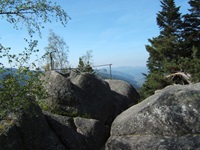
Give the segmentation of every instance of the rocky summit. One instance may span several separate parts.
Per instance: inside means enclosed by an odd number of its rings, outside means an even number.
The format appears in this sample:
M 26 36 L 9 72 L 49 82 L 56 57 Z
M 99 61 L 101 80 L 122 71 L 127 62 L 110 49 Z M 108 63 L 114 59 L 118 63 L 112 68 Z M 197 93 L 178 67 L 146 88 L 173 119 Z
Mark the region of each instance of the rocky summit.
M 27 100 L 25 108 L 14 114 L 10 113 L 9 116 L 0 122 L 0 150 L 83 150 L 104 149 L 104 146 L 110 134 L 110 127 L 115 117 L 132 105 L 137 103 L 138 99 L 138 93 L 135 91 L 135 98 L 127 97 L 121 93 L 116 93 L 112 90 L 107 82 L 99 78 L 95 75 L 87 73 L 78 73 L 74 71 L 71 71 L 65 74 L 62 74 L 55 71 L 51 71 L 46 73 L 44 77 L 40 78 L 44 81 L 44 86 L 48 93 L 48 98 L 41 100 L 46 103 L 47 111 L 42 111 L 36 102 L 29 100 Z M 130 91 L 131 86 L 126 91 Z M 118 96 L 122 98 L 117 98 Z
M 172 85 L 158 91 L 150 97 L 137 104 L 139 95 L 135 89 L 129 84 L 123 81 L 115 80 L 109 80 L 105 81 L 92 74 L 86 73 L 78 73 L 74 71 L 63 74 L 52 71 L 46 73 L 42 80 L 46 81 L 44 85 L 48 93 L 48 97 L 42 101 L 47 104 L 47 111 L 42 110 L 35 101 L 27 100 L 26 107 L 15 113 L 10 112 L 7 117 L 0 121 L 0 150 L 119 150 L 152 150 L 156 149 L 163 150 L 187 150 L 200 149 L 200 100 L 200 83 L 185 85 Z

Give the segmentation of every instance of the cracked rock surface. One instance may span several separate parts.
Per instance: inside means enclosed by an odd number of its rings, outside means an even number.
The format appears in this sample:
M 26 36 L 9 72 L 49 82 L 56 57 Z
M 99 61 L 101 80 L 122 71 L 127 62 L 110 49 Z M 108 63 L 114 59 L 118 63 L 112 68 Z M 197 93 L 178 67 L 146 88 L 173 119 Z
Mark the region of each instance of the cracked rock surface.
M 187 85 L 184 86 L 180 85 L 175 85 L 167 87 L 150 97 L 138 104 L 128 109 L 122 113 L 116 118 L 112 124 L 111 131 L 111 135 L 107 143 L 107 149 L 112 150 L 116 149 L 117 147 L 123 149 L 137 149 L 141 150 L 152 149 L 168 149 L 172 150 L 181 149 L 195 149 L 200 148 L 200 109 L 200 83 L 195 84 Z

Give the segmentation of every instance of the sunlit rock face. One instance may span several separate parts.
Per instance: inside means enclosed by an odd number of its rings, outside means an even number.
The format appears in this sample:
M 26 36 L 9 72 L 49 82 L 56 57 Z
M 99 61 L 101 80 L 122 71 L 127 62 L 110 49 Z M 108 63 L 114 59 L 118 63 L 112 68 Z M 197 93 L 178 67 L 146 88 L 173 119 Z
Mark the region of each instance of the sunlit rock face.
M 111 131 L 111 135 L 108 141 L 107 140 L 106 148 L 110 150 L 118 148 L 131 150 L 134 149 L 144 150 L 149 149 L 168 149 L 172 150 L 181 149 L 195 149 L 200 148 L 200 122 L 200 83 L 196 84 L 186 85 L 185 86 L 177 85 L 170 86 L 158 92 L 154 95 L 148 98 L 142 102 L 130 108 L 122 113 L 116 118 L 112 124 Z

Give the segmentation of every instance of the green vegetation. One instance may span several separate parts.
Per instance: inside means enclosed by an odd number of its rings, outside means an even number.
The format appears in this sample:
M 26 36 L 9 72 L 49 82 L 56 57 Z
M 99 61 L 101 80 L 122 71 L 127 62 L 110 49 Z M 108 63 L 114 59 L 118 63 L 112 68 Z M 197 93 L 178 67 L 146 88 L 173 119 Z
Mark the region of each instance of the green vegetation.
M 29 38 L 25 38 L 27 45 L 19 54 L 11 54 L 11 48 L 0 44 L 0 58 L 7 58 L 9 66 L 8 70 L 3 63 L 0 63 L 0 74 L 4 76 L 0 80 L 0 119 L 5 118 L 9 112 L 16 112 L 25 106 L 28 105 L 27 100 L 36 100 L 42 108 L 47 109 L 46 104 L 39 100 L 47 96 L 47 94 L 40 79 L 43 74 L 36 65 L 37 59 L 30 63 L 31 56 L 39 51 L 37 48 L 38 41 L 33 39 L 35 33 L 42 35 L 41 29 L 44 28 L 44 23 L 49 22 L 54 18 L 65 26 L 69 19 L 70 19 L 66 12 L 58 5 L 48 0 L 37 0 L 33 1 L 29 0 L 2 0 L 0 6 L 0 13 L 1 17 L 11 24 L 17 29 L 26 28 L 29 34 Z M 161 10 L 157 14 L 157 24 L 160 30 L 160 34 L 156 37 L 149 39 L 149 44 L 145 46 L 149 54 L 147 65 L 150 74 L 146 75 L 146 80 L 140 92 L 142 100 L 143 99 L 153 94 L 156 90 L 161 89 L 168 85 L 175 83 L 185 84 L 185 82 L 176 81 L 166 77 L 177 72 L 182 72 L 191 76 L 189 80 L 192 82 L 200 82 L 200 0 L 189 0 L 190 8 L 189 13 L 183 15 L 179 12 L 180 8 L 176 6 L 174 0 L 161 0 Z M 52 64 L 51 65 L 49 55 L 52 54 L 53 63 L 54 69 L 66 69 L 68 64 L 68 58 L 67 56 L 68 48 L 63 38 L 60 37 L 51 31 L 48 39 L 49 43 L 47 47 L 45 48 L 47 53 L 42 57 L 47 60 L 44 69 L 49 71 Z M 79 64 L 76 68 L 81 72 L 87 72 L 94 73 L 94 69 L 92 67 L 92 51 L 87 51 L 86 54 L 79 58 Z M 65 114 L 69 116 L 78 116 L 77 112 L 73 112 L 70 114 Z M 17 68 L 16 72 L 11 68 Z
M 92 51 L 86 51 L 86 54 L 81 57 L 79 57 L 79 63 L 77 69 L 81 72 L 83 72 L 94 73 L 94 69 L 92 67 L 92 62 L 91 64 L 92 58 Z
M 6 69 L 4 64 L 0 62 L 0 73 L 3 77 L 8 71 L 10 73 L 0 80 L 0 120 L 6 117 L 7 114 L 11 112 L 15 113 L 20 110 L 29 105 L 28 100 L 33 100 L 39 99 L 45 97 L 46 93 L 42 85 L 43 84 L 39 78 L 42 74 L 37 68 L 35 64 L 38 60 L 35 60 L 32 64 L 30 61 L 31 55 L 36 53 L 39 51 L 36 48 L 38 41 L 33 40 L 34 34 L 37 33 L 41 36 L 41 30 L 46 22 L 51 22 L 51 19 L 56 17 L 57 21 L 61 22 L 65 26 L 69 18 L 66 12 L 58 5 L 48 0 L 37 0 L 33 1 L 27 0 L 22 1 L 20 0 L 2 0 L 0 6 L 0 13 L 1 17 L 10 23 L 13 24 L 14 28 L 19 29 L 21 28 L 20 25 L 25 26 L 29 34 L 29 38 L 25 39 L 28 45 L 21 53 L 17 54 L 11 54 L 11 48 L 4 47 L 1 43 L 0 46 L 0 58 L 7 58 L 10 69 Z M 16 68 L 18 69 L 15 73 L 12 68 Z
M 7 127 L 11 126 L 13 124 L 13 120 L 5 119 L 7 120 L 2 120 L 4 121 L 0 122 L 0 134 L 4 132 L 5 131 Z
M 92 117 L 88 114 L 84 113 L 86 114 L 81 114 L 76 110 L 74 110 L 70 112 L 63 111 L 60 109 L 56 109 L 50 112 L 52 112 L 52 113 L 64 116 L 73 117 L 71 118 L 79 117 L 91 119 Z
M 150 44 L 146 45 L 146 49 L 149 53 L 149 57 L 147 62 L 147 66 L 150 74 L 146 75 L 146 80 L 140 92 L 142 100 L 147 97 L 153 94 L 156 90 L 161 89 L 170 84 L 177 83 L 177 81 L 171 80 L 166 76 L 174 73 L 181 72 L 191 76 L 190 81 L 193 82 L 200 82 L 200 20 L 200 0 L 190 0 L 189 3 L 191 7 L 188 14 L 182 16 L 179 12 L 180 7 L 176 7 L 174 0 L 161 0 L 161 6 L 162 10 L 157 13 L 157 24 L 160 30 L 160 35 L 149 40 Z M 184 82 L 180 82 L 180 84 Z
M 79 61 L 79 63 L 77 68 L 80 72 L 84 72 L 93 73 L 94 71 L 94 70 L 91 66 L 89 62 L 89 61 L 85 64 L 80 56 Z
M 51 70 L 56 69 L 54 70 L 60 69 L 61 71 L 62 72 L 68 68 L 68 54 L 67 56 L 68 51 L 68 47 L 66 43 L 63 38 L 57 35 L 51 30 L 50 29 L 50 33 L 48 39 L 48 45 L 49 46 L 45 47 L 46 53 L 45 57 L 46 61 L 46 63 L 43 67 L 45 71 Z

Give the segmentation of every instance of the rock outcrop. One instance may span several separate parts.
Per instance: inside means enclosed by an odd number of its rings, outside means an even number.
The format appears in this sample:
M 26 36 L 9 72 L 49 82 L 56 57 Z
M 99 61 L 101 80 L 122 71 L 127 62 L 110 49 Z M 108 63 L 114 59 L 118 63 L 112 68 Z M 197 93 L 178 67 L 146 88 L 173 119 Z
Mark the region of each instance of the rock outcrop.
M 43 100 L 47 105 L 49 109 L 49 112 L 41 110 L 39 106 L 35 102 L 28 100 L 24 105 L 24 109 L 16 113 L 9 116 L 9 120 L 0 120 L 0 150 L 33 150 L 37 149 L 52 150 L 87 150 L 100 149 L 104 148 L 106 141 L 109 137 L 110 133 L 110 125 L 116 116 L 130 105 L 134 101 L 123 99 L 127 101 L 123 106 L 118 103 L 119 100 L 110 88 L 108 83 L 89 73 L 79 74 L 73 71 L 66 74 L 63 74 L 52 71 L 47 73 L 45 77 L 41 77 L 45 82 L 45 87 L 49 95 L 48 98 Z M 122 96 L 119 92 L 117 96 Z
M 97 120 L 84 118 L 78 117 L 72 118 L 65 116 L 63 116 L 52 114 L 48 112 L 44 112 L 45 116 L 46 117 L 49 124 L 49 125 L 58 137 L 63 145 L 64 145 L 66 149 L 73 150 L 87 150 L 100 149 L 105 143 L 109 136 L 109 127 L 106 126 Z
M 118 98 L 114 95 L 107 82 L 100 79 L 96 76 L 92 74 L 87 73 L 79 74 L 73 71 L 69 72 L 69 73 L 64 75 L 56 72 L 52 71 L 48 72 L 43 80 L 45 80 L 47 84 L 45 86 L 50 96 L 46 100 L 48 103 L 48 105 L 52 112 L 62 115 L 66 115 L 74 113 L 78 116 L 88 116 L 91 118 L 101 121 L 103 124 L 110 125 L 116 116 L 124 110 L 127 109 L 128 105 L 135 103 L 134 101 L 127 98 L 123 100 L 119 98 L 124 96 L 118 93 Z M 126 102 L 120 102 L 124 100 Z M 122 106 L 121 103 L 125 103 Z M 136 96 L 137 98 L 137 93 Z
M 46 78 L 42 78 L 47 82 L 45 86 L 49 94 L 49 98 L 45 99 L 51 112 L 42 111 L 35 101 L 28 100 L 20 110 L 15 114 L 11 113 L 4 120 L 0 120 L 0 150 L 33 150 L 37 149 L 52 150 L 92 150 L 105 149 L 109 150 L 122 149 L 130 150 L 135 149 L 139 150 L 166 149 L 174 150 L 181 149 L 200 149 L 200 98 L 200 83 L 187 85 L 177 85 L 169 86 L 162 90 L 158 91 L 153 95 L 140 103 L 129 108 L 129 105 L 137 101 L 138 95 L 136 91 L 128 84 L 120 81 L 110 81 L 106 82 L 91 74 L 79 74 L 72 71 L 64 75 L 53 71 L 46 74 Z M 126 107 L 128 109 L 122 112 Z M 111 129 L 109 128 L 112 122 Z M 117 116 L 121 111 L 122 113 Z
M 115 98 L 119 100 L 118 101 L 122 104 L 120 105 L 126 107 L 129 105 L 134 105 L 138 103 L 138 100 L 140 97 L 138 93 L 134 87 L 130 84 L 124 81 L 120 80 L 108 80 L 107 78 L 106 83 L 107 81 L 110 87 L 113 92 L 113 95 L 115 95 Z
M 69 117 L 52 114 L 48 112 L 44 112 L 44 114 L 49 124 L 49 125 L 55 133 L 59 138 L 61 142 L 65 147 L 66 149 L 71 150 L 88 150 L 89 148 L 83 137 L 77 132 L 76 131 L 76 127 L 73 119 Z
M 38 150 L 42 149 L 47 150 L 88 150 L 99 149 L 105 145 L 105 143 L 109 136 L 110 128 L 106 126 L 97 120 L 91 119 L 82 118 L 80 117 L 72 118 L 65 116 L 56 115 L 45 111 L 42 113 L 41 109 L 35 103 L 31 103 L 29 108 L 23 110 L 14 117 L 9 118 L 13 118 L 9 124 L 5 125 L 4 130 L 0 132 L 0 150 Z M 8 122 L 8 120 L 5 121 Z M 1 123 L 2 126 L 2 120 Z
M 200 83 L 192 85 L 184 86 L 178 85 L 170 86 L 158 92 L 154 95 L 150 97 L 138 104 L 130 108 L 119 115 L 114 121 L 111 128 L 111 135 L 106 145 L 106 149 L 110 150 L 121 149 L 131 150 L 134 149 L 142 150 L 163 149 L 168 149 L 172 150 L 181 149 L 200 149 L 200 123 L 200 110 L 199 112 L 200 104 Z
M 57 136 L 48 125 L 48 124 L 39 106 L 34 103 L 30 101 L 27 101 L 25 105 L 26 105 L 25 109 L 21 111 L 14 115 L 12 116 L 16 116 L 9 119 L 11 119 L 9 125 L 4 125 L 4 129 L 0 134 L 0 149 L 3 150 L 38 150 L 42 149 L 49 150 L 64 150 L 66 149 L 64 145 L 62 144 Z M 2 123 L 4 120 L 1 120 L 1 126 L 4 123 Z
M 80 133 L 86 142 L 89 148 L 87 149 L 96 150 L 97 150 L 104 146 L 106 142 L 109 137 L 110 133 L 110 128 L 101 123 L 100 121 L 92 119 L 89 119 L 77 117 L 75 119 L 74 117 L 74 122 L 77 128 L 77 132 Z

